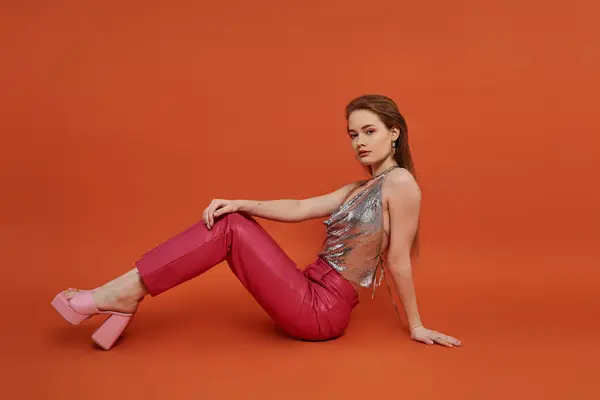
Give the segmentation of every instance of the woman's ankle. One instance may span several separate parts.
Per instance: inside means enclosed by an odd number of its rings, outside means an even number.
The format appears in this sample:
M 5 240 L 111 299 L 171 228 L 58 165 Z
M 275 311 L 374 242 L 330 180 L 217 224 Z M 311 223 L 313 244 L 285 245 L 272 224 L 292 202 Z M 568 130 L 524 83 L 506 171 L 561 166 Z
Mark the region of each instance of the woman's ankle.
M 99 310 L 104 311 L 117 311 L 130 313 L 136 310 L 141 299 L 137 295 L 133 295 L 126 291 L 113 286 L 114 287 L 103 287 L 94 291 L 94 300 Z
M 131 273 L 130 277 L 131 281 L 131 292 L 132 296 L 136 298 L 139 301 L 143 300 L 144 297 L 149 294 L 149 293 L 142 280 L 138 270 L 136 269 L 130 271 Z

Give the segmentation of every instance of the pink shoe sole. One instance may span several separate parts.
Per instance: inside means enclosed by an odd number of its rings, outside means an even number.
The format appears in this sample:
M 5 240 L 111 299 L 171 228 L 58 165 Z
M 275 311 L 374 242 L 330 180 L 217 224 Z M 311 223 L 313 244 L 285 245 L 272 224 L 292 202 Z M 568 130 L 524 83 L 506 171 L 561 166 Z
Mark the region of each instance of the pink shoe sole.
M 93 299 L 92 290 L 88 290 L 79 292 L 69 300 L 62 292 L 56 295 L 51 303 L 60 314 L 70 323 L 76 325 L 96 314 L 110 314 L 109 318 L 96 330 L 92 336 L 93 341 L 105 350 L 109 350 L 124 331 L 131 320 L 133 314 L 111 311 L 99 311 Z
M 91 314 L 82 314 L 78 313 L 69 305 L 69 301 L 62 292 L 55 296 L 51 304 L 62 316 L 66 320 L 72 324 L 76 325 L 91 317 Z

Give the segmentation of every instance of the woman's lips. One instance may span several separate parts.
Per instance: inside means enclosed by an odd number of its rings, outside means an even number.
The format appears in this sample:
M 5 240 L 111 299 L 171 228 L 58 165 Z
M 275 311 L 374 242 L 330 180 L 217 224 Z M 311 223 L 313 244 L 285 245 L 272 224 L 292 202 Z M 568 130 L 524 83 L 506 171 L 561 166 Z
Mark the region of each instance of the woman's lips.
M 359 156 L 362 157 L 364 157 L 370 154 L 370 151 L 365 151 L 367 152 L 359 152 Z

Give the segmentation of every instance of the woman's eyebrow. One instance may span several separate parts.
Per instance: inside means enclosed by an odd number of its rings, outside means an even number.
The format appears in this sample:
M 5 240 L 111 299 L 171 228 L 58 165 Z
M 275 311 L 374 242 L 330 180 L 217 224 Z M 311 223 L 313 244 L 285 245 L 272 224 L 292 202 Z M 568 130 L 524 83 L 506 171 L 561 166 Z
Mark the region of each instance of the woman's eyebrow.
M 361 130 L 363 130 L 368 127 L 372 127 L 370 126 L 374 127 L 374 125 L 372 124 L 367 124 L 363 126 L 362 125 Z M 348 132 L 352 132 L 353 130 L 351 129 L 349 130 L 348 131 Z

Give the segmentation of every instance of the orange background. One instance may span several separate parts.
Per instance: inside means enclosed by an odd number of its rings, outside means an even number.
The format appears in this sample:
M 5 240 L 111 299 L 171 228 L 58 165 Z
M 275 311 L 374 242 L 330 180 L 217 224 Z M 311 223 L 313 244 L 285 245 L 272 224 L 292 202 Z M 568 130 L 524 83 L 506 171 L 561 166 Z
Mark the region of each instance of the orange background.
M 0 9 L 2 59 L 0 63 L 0 156 L 3 322 L 2 389 L 12 398 L 150 398 L 241 398 L 332 399 L 389 397 L 450 399 L 533 398 L 589 399 L 598 396 L 598 251 L 600 217 L 598 107 L 600 56 L 597 2 L 497 1 L 372 1 L 234 2 L 3 2 Z M 423 195 L 421 259 L 414 266 L 420 312 L 426 326 L 460 338 L 465 346 L 456 350 L 413 343 L 395 315 L 384 287 L 372 301 L 365 291 L 345 337 L 326 343 L 302 343 L 275 335 L 267 317 L 224 264 L 158 298 L 146 300 L 124 338 L 108 353 L 94 347 L 89 338 L 102 319 L 71 327 L 50 307 L 51 298 L 64 287 L 94 288 L 130 269 L 140 254 L 196 221 L 212 198 L 249 199 L 304 198 L 329 192 L 365 176 L 345 134 L 344 105 L 363 93 L 383 93 L 395 99 L 408 122 L 410 142 Z M 301 267 L 313 261 L 325 235 L 321 219 L 292 224 L 259 220 Z

